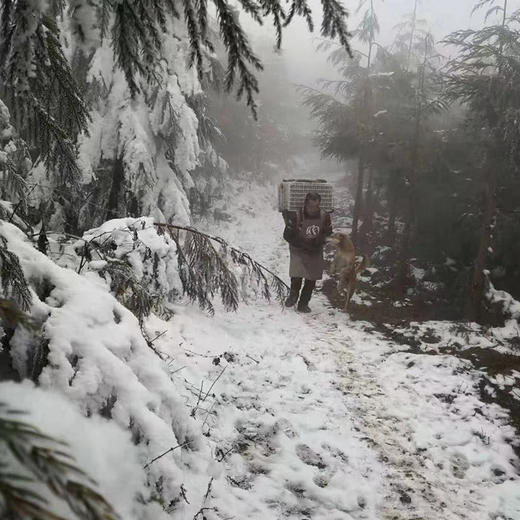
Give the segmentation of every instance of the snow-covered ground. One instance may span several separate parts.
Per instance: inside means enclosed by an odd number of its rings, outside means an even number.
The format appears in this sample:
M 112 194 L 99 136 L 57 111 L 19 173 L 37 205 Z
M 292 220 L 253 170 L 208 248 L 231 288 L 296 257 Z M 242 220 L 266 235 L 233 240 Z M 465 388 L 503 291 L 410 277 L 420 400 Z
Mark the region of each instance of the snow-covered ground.
M 365 330 L 362 323 L 350 323 L 347 315 L 331 308 L 320 294 L 311 301 L 312 314 L 307 317 L 279 307 L 276 303 L 252 302 L 231 314 L 219 312 L 214 318 L 202 316 L 197 309 L 178 305 L 178 314 L 158 344 L 171 358 L 189 384 L 185 399 L 195 407 L 201 387 L 211 395 L 197 411 L 208 446 L 218 460 L 223 460 L 220 477 L 214 480 L 206 503 L 218 509 L 218 518 L 292 518 L 333 519 L 366 518 L 520 519 L 520 490 L 519 467 L 512 446 L 516 436 L 505 411 L 495 404 L 484 404 L 479 398 L 480 375 L 468 362 L 452 356 L 417 354 Z M 200 223 L 201 228 L 222 236 L 287 278 L 288 251 L 281 237 L 282 221 L 274 206 L 273 188 L 253 189 L 245 183 L 230 198 L 226 211 L 234 216 L 232 222 L 220 224 Z
M 273 520 L 423 519 L 520 520 L 520 467 L 512 446 L 518 439 L 503 408 L 480 401 L 482 376 L 468 361 L 440 353 L 433 355 L 384 338 L 331 306 L 320 293 L 311 300 L 312 314 L 303 316 L 276 303 L 251 299 L 234 313 L 226 313 L 217 302 L 213 318 L 187 302 L 174 304 L 169 322 L 152 316 L 143 325 L 164 362 L 144 343 L 137 320 L 108 293 L 106 284 L 92 270 L 81 276 L 57 266 L 25 244 L 11 227 L 3 227 L 36 289 L 44 277 L 52 286 L 40 289 L 36 306 L 48 332 L 51 364 L 43 370 L 37 395 L 30 384 L 0 384 L 1 398 L 24 407 L 35 424 L 69 442 L 82 467 L 99 482 L 103 492 L 125 518 Z M 223 237 L 287 279 L 288 249 L 281 237 L 283 222 L 276 210 L 275 186 L 259 187 L 245 181 L 238 183 L 221 209 L 232 216 L 230 223 L 198 222 L 199 229 Z M 139 235 L 166 260 L 172 257 L 172 248 L 151 235 L 151 226 Z M 156 483 L 158 494 L 173 501 L 164 505 L 171 515 L 164 514 L 146 490 L 146 480 Z M 79 416 L 100 409 L 113 420 Z M 23 366 L 23 337 L 18 338 L 17 360 Z M 431 324 L 444 338 L 450 331 L 444 324 Z M 97 456 L 86 456 L 99 443 Z M 166 281 L 166 264 L 159 263 Z M 127 486 L 126 472 L 133 474 Z

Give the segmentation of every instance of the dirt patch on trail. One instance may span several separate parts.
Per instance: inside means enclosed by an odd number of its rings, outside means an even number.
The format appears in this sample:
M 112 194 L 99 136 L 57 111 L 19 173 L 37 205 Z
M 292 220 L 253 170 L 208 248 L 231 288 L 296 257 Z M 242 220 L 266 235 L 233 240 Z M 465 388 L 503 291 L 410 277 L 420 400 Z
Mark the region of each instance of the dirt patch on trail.
M 368 305 L 351 302 L 348 308 L 348 315 L 351 320 L 364 322 L 363 327 L 367 332 L 379 333 L 394 344 L 408 346 L 408 352 L 418 355 L 449 355 L 469 361 L 473 369 L 483 373 L 479 386 L 481 400 L 485 403 L 495 403 L 509 411 L 511 423 L 517 433 L 517 439 L 512 442 L 512 447 L 520 460 L 520 397 L 516 392 L 520 393 L 520 356 L 498 350 L 494 348 L 466 347 L 455 341 L 448 345 L 443 345 L 434 328 L 420 331 L 415 324 L 439 319 L 442 314 L 433 302 L 415 300 L 408 305 L 399 301 L 397 305 L 389 291 L 386 295 L 380 290 L 371 293 L 371 300 Z M 344 299 L 338 293 L 334 279 L 325 279 L 320 290 L 327 298 L 332 307 L 344 310 Z M 451 309 L 446 309 L 447 314 L 451 313 Z M 517 345 L 507 345 L 514 349 Z M 457 324 L 452 320 L 442 319 Z M 462 322 L 459 327 L 465 327 Z

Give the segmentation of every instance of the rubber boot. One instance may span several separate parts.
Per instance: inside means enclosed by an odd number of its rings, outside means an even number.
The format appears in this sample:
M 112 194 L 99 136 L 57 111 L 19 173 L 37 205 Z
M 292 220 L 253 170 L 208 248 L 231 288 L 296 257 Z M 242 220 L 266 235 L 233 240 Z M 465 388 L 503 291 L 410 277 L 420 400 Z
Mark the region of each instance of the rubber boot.
M 285 303 L 285 307 L 291 307 L 295 305 L 298 300 L 302 283 L 302 278 L 291 278 L 291 286 L 289 295 Z
M 298 303 L 297 310 L 304 313 L 309 313 L 312 311 L 308 305 L 311 298 L 313 290 L 317 282 L 310 280 L 305 280 L 305 283 L 301 292 L 300 299 Z

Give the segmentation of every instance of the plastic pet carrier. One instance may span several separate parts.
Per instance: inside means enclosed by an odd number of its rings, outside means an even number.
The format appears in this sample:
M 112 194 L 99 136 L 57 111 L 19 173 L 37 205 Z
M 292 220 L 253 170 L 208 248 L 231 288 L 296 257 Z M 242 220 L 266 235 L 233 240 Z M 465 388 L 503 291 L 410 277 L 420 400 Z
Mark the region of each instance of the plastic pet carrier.
M 280 212 L 287 211 L 296 211 L 303 207 L 304 201 L 308 192 L 316 192 L 320 194 L 321 198 L 321 207 L 324 211 L 331 212 L 334 210 L 333 201 L 333 188 L 326 180 L 284 179 L 279 186 L 278 197 L 278 209 Z

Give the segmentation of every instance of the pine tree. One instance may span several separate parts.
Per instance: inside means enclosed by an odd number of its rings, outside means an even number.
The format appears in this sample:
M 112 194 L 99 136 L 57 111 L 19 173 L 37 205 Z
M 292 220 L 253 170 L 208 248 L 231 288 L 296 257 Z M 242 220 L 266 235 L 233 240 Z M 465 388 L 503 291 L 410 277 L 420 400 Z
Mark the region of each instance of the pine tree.
M 402 289 L 407 285 L 410 277 L 409 270 L 410 244 L 415 229 L 417 209 L 417 191 L 420 163 L 421 148 L 424 138 L 425 124 L 431 116 L 447 108 L 447 104 L 439 94 L 436 79 L 436 72 L 434 64 L 437 57 L 434 45 L 434 37 L 429 33 L 423 33 L 422 50 L 418 45 L 414 47 L 422 52 L 422 61 L 414 75 L 414 89 L 415 93 L 413 103 L 413 131 L 410 141 L 410 163 L 406 179 L 406 188 L 403 235 L 401 241 L 399 256 L 399 269 L 397 282 Z M 409 67 L 413 56 L 412 51 L 413 44 L 410 43 L 407 65 Z M 417 34 L 414 26 L 412 34 Z M 414 21 L 416 17 L 416 11 L 414 11 Z
M 445 42 L 459 48 L 459 54 L 449 62 L 446 79 L 447 88 L 450 96 L 467 104 L 469 108 L 469 120 L 483 152 L 483 204 L 480 242 L 474 263 L 472 282 L 469 289 L 470 315 L 476 319 L 482 318 L 486 283 L 485 270 L 495 230 L 497 211 L 497 188 L 503 181 L 508 171 L 517 172 L 520 166 L 518 118 L 520 111 L 520 92 L 518 87 L 520 78 L 520 12 L 508 13 L 508 1 L 482 0 L 475 5 L 475 11 L 487 7 L 486 19 L 495 14 L 500 15 L 500 22 L 477 30 L 458 31 L 446 38 Z
M 374 50 L 376 46 L 376 37 L 379 31 L 379 24 L 373 0 L 361 0 L 358 5 L 358 12 L 365 8 L 362 20 L 354 35 L 369 48 L 366 55 L 357 52 L 353 61 L 343 48 L 337 48 L 330 53 L 329 61 L 338 68 L 344 79 L 330 82 L 322 82 L 322 92 L 306 88 L 301 89 L 305 99 L 305 104 L 311 107 L 311 115 L 319 121 L 320 126 L 316 141 L 323 155 L 341 160 L 345 160 L 355 155 L 358 159 L 357 185 L 354 208 L 351 236 L 354 243 L 358 243 L 358 226 L 361 215 L 365 172 L 370 167 L 369 150 L 374 141 L 374 133 L 373 116 L 375 112 L 374 81 L 371 75 L 374 59 Z M 328 42 L 321 45 L 321 49 L 329 50 L 332 44 Z
M 87 108 L 63 51 L 59 28 L 55 16 L 44 8 L 45 3 L 21 1 L 1 1 L 0 8 L 0 95 L 7 104 L 14 120 L 17 132 L 31 148 L 35 156 L 43 160 L 48 168 L 57 172 L 59 184 L 66 185 L 75 182 L 79 173 L 76 161 L 75 141 L 79 133 L 86 131 L 89 118 Z
M 213 0 L 216 16 L 214 21 L 209 18 L 207 0 L 160 1 L 156 0 L 80 0 L 41 2 L 21 0 L 0 0 L 0 95 L 11 112 L 13 126 L 18 137 L 26 142 L 34 164 L 28 180 L 38 207 L 32 210 L 39 220 L 50 221 L 53 228 L 58 221 L 70 233 L 78 233 L 82 225 L 97 225 L 96 221 L 84 222 L 86 218 L 95 219 L 97 214 L 111 217 L 125 213 L 147 213 L 156 205 L 168 221 L 176 214 L 182 222 L 189 220 L 189 205 L 186 195 L 193 185 L 186 168 L 193 169 L 197 164 L 197 154 L 204 151 L 196 143 L 197 121 L 179 102 L 179 96 L 172 103 L 170 85 L 188 95 L 178 84 L 179 67 L 184 58 L 184 42 L 188 43 L 187 67 L 192 66 L 201 82 L 213 60 L 216 42 L 221 42 L 228 60 L 221 83 L 228 92 L 235 88 L 238 99 L 243 97 L 256 117 L 257 72 L 262 67 L 239 20 L 239 12 L 226 0 Z M 282 32 L 294 17 L 303 16 L 313 30 L 308 0 L 293 0 L 286 12 L 280 0 L 242 0 L 238 6 L 260 24 L 270 17 L 277 30 L 277 45 L 281 45 Z M 101 152 L 98 164 L 86 164 L 83 146 L 90 130 L 96 132 L 98 128 L 90 118 L 103 117 L 112 109 L 117 110 L 119 122 L 102 141 L 116 144 L 109 154 Z M 324 17 L 321 32 L 326 37 L 335 38 L 348 50 L 347 13 L 339 1 L 323 0 Z M 96 59 L 107 61 L 113 57 L 115 67 L 111 78 L 88 73 Z M 125 78 L 129 95 L 109 97 L 115 88 L 121 94 L 117 75 L 120 71 Z M 145 103 L 154 115 L 147 121 L 131 120 Z M 179 147 L 192 152 L 189 163 L 177 164 Z M 135 160 L 144 134 L 147 156 L 146 161 Z M 70 27 L 70 34 L 61 35 L 59 27 Z M 185 146 L 178 139 L 193 140 Z M 9 181 L 23 179 L 10 174 Z

